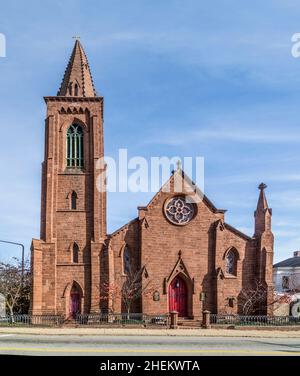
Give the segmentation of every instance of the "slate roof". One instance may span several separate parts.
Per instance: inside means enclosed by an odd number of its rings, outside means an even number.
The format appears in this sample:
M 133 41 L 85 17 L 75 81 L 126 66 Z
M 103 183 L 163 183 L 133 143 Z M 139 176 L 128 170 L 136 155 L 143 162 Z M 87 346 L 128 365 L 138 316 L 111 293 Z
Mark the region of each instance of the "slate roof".
M 300 257 L 292 257 L 277 263 L 274 265 L 273 266 L 274 268 L 281 267 L 300 267 Z

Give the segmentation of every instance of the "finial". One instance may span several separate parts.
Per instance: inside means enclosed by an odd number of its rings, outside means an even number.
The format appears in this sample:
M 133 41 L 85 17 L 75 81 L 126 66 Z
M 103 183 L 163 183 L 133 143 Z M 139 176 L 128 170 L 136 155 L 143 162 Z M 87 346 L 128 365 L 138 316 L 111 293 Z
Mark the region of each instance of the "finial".
M 80 36 L 73 36 L 72 39 L 79 40 L 80 40 Z
M 178 253 L 179 258 L 181 258 L 182 252 L 180 249 Z
M 176 164 L 177 165 L 177 169 L 178 171 L 182 169 L 181 168 L 182 164 L 180 159 L 179 159 Z
M 267 185 L 265 183 L 261 183 L 258 187 L 258 189 L 262 190 L 261 191 L 267 188 Z

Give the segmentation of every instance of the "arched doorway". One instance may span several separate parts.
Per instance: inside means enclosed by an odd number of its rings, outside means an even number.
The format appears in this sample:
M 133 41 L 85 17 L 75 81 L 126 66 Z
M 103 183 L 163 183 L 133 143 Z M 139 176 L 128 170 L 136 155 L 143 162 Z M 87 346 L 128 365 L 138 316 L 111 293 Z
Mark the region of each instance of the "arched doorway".
M 176 311 L 178 312 L 178 316 L 182 317 L 186 317 L 187 315 L 187 310 L 188 298 L 187 287 L 186 283 L 182 277 L 178 275 L 172 281 L 169 286 L 169 311 Z
M 79 287 L 75 284 L 74 283 L 70 292 L 70 304 L 69 309 L 70 317 L 75 318 L 76 318 L 76 315 L 81 313 L 81 293 Z

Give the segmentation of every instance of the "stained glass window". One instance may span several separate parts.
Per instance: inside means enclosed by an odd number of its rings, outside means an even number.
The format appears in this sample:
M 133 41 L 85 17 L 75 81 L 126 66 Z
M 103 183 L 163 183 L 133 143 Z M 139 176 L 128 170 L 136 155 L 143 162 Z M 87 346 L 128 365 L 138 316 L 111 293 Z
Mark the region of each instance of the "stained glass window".
M 226 258 L 226 267 L 225 269 L 227 274 L 235 275 L 235 254 L 233 250 L 231 250 L 227 253 Z
M 167 202 L 165 206 L 165 214 L 168 220 L 175 224 L 182 225 L 186 224 L 194 217 L 195 211 L 194 205 L 195 204 L 186 202 L 185 198 L 183 197 L 174 197 L 168 201 Z
M 130 255 L 128 247 L 126 246 L 123 253 L 123 266 L 124 274 L 129 274 L 131 270 L 130 261 Z

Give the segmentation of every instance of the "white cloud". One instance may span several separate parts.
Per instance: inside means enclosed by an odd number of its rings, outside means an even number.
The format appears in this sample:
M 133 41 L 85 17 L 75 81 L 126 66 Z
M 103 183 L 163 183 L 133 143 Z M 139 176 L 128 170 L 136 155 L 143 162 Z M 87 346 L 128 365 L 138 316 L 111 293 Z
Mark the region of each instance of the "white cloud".
M 271 183 L 274 182 L 278 183 L 293 182 L 300 182 L 300 173 L 283 173 L 281 174 L 273 172 L 271 169 L 268 171 L 259 171 L 246 173 L 242 173 L 233 175 L 220 176 L 211 177 L 207 178 L 207 182 L 211 185 L 215 184 L 222 185 L 244 184 L 246 183 L 253 184 L 257 184 L 263 181 L 267 183 Z M 285 203 L 287 204 L 292 202 L 297 203 L 300 201 L 300 189 L 299 192 L 295 194 L 293 199 L 287 197 L 287 193 L 284 191 L 280 191 L 280 196 L 285 196 Z M 274 193 L 272 193 L 272 200 L 274 197 Z M 283 197 L 280 198 L 283 200 Z
M 271 129 L 267 130 L 257 129 L 257 125 L 250 125 L 240 124 L 239 127 L 234 128 L 230 127 L 215 127 L 210 124 L 209 129 L 194 130 L 196 129 L 179 132 L 177 131 L 173 133 L 169 131 L 166 135 L 163 132 L 159 134 L 159 137 L 155 136 L 149 138 L 145 140 L 145 143 L 150 144 L 160 144 L 178 146 L 207 141 L 220 141 L 225 143 L 232 142 L 238 143 L 242 142 L 247 143 L 264 143 L 268 144 L 272 143 L 279 144 L 292 143 L 292 144 L 300 142 L 300 132 L 296 131 L 285 131 L 283 134 L 282 129 L 275 130 Z

